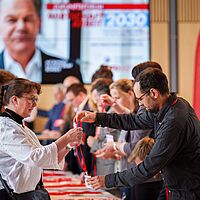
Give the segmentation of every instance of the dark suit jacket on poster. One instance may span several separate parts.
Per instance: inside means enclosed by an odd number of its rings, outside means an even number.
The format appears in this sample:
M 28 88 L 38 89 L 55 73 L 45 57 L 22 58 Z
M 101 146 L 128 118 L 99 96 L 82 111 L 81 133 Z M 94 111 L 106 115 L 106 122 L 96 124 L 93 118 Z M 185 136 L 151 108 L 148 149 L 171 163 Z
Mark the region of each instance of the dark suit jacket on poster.
M 48 55 L 41 51 L 42 63 L 42 84 L 48 84 L 61 83 L 66 77 L 71 75 L 77 77 L 82 83 L 82 78 L 80 70 L 80 66 L 74 63 L 71 63 L 56 57 Z M 4 62 L 3 58 L 4 50 L 0 55 L 0 69 L 4 69 Z

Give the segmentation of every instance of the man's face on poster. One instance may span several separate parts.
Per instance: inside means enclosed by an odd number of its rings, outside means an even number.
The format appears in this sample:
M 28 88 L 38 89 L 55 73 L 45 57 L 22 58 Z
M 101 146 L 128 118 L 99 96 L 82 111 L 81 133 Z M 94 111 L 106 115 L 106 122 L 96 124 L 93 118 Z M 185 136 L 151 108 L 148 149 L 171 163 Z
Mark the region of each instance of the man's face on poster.
M 37 35 L 39 31 L 40 24 L 40 20 L 39 16 L 38 16 L 34 6 L 32 0 L 0 0 L 0 34 L 3 40 L 8 51 L 19 52 L 23 53 L 25 51 L 29 48 L 30 49 L 31 48 L 35 49 L 35 42 Z

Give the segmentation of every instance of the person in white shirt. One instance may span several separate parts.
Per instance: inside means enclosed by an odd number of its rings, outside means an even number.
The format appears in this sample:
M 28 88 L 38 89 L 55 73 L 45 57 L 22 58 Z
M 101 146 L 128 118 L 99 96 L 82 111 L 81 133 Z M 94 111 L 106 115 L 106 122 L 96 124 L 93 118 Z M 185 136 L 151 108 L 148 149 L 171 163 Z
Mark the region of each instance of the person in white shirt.
M 44 169 L 62 169 L 64 162 L 64 158 L 71 149 L 65 147 L 69 144 L 72 146 L 80 144 L 82 136 L 82 128 L 75 128 L 70 130 L 50 145 L 42 146 L 39 142 L 34 132 L 32 131 L 23 124 L 23 119 L 29 116 L 31 112 L 36 105 L 41 89 L 40 84 L 27 80 L 28 79 L 17 78 L 10 82 L 6 90 L 4 98 L 7 109 L 0 115 L 0 173 L 3 178 L 11 189 L 16 193 L 22 193 L 30 191 L 34 191 L 41 178 L 43 168 Z M 6 192 L 2 184 L 0 182 L 0 193 L 1 199 L 10 199 L 6 197 Z

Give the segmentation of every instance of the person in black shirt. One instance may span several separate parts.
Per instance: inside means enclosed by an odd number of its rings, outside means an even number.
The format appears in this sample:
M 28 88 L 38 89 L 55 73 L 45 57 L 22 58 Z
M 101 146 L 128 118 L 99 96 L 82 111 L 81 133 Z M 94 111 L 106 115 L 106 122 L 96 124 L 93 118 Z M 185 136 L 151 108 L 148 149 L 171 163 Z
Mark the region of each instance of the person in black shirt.
M 193 109 L 185 99 L 178 97 L 173 93 L 169 93 L 168 81 L 164 73 L 157 69 L 147 68 L 136 77 L 134 87 L 134 91 L 137 100 L 140 106 L 144 106 L 144 111 L 138 115 L 128 114 L 120 115 L 116 114 L 96 113 L 84 112 L 77 114 L 75 121 L 96 122 L 96 126 L 107 126 L 113 128 L 120 128 L 125 130 L 146 129 L 153 129 L 154 131 L 155 144 L 147 157 L 136 167 L 122 172 L 110 174 L 105 176 L 93 177 L 87 181 L 96 189 L 104 187 L 108 188 L 113 187 L 132 186 L 143 182 L 157 174 L 160 170 L 169 192 L 169 196 L 170 200 L 191 200 L 200 199 L 200 172 L 199 168 L 200 164 L 200 123 Z

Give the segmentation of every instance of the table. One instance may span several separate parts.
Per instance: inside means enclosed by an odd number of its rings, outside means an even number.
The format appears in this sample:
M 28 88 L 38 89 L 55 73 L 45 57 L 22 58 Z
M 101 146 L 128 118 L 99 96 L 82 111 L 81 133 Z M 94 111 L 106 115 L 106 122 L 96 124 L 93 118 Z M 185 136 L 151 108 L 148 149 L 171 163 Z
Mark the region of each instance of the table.
M 81 181 L 78 175 L 73 175 L 73 174 L 69 172 L 59 171 L 45 170 L 43 173 L 43 178 L 44 186 L 48 191 L 50 194 L 52 200 L 118 200 L 120 199 L 107 192 L 103 190 L 98 190 L 90 189 L 86 188 L 84 183 L 81 183 Z

